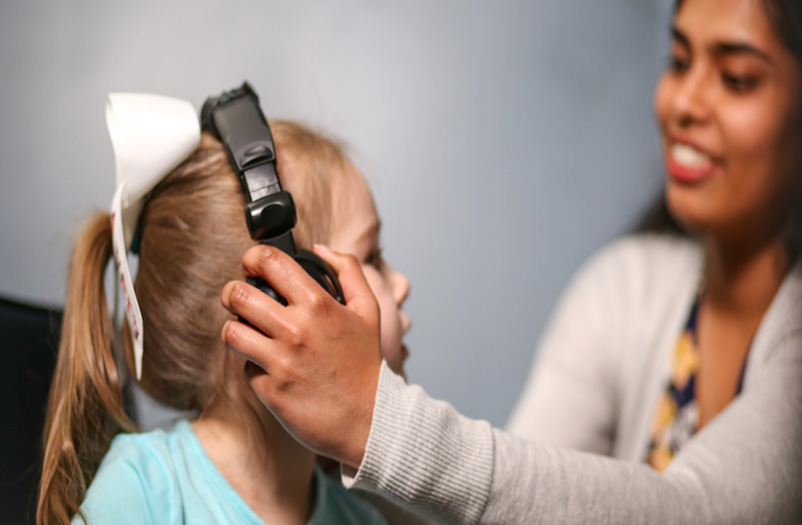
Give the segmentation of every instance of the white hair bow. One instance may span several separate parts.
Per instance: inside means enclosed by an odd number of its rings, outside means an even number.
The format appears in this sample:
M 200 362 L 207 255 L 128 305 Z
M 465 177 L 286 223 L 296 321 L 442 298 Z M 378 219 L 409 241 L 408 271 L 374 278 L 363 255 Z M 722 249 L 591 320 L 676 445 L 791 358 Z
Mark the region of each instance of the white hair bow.
M 200 145 L 200 125 L 194 106 L 188 101 L 152 94 L 130 93 L 113 93 L 108 96 L 106 108 L 106 120 L 115 155 L 116 189 L 111 205 L 113 249 L 121 287 L 124 293 L 126 315 L 132 336 L 137 380 L 142 378 L 143 335 L 142 316 L 134 290 L 127 257 L 142 208 L 147 195 L 162 179 L 180 164 Z

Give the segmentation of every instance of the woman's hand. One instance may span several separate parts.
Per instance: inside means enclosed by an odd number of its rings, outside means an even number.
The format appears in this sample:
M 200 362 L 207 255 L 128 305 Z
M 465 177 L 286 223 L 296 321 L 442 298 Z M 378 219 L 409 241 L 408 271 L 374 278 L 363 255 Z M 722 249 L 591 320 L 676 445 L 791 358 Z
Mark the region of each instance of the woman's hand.
M 245 275 L 263 277 L 289 304 L 285 307 L 254 287 L 242 281 L 231 281 L 224 286 L 221 296 L 222 305 L 232 313 L 247 319 L 256 329 L 234 320 L 228 321 L 222 331 L 222 338 L 229 348 L 247 358 L 246 374 L 257 395 L 291 434 L 311 450 L 356 468 L 361 464 L 370 428 L 381 361 L 379 308 L 356 258 L 319 247 L 314 250 L 331 265 L 337 273 L 343 290 L 346 307 L 337 302 L 288 255 L 273 247 L 259 245 L 248 250 L 243 258 Z

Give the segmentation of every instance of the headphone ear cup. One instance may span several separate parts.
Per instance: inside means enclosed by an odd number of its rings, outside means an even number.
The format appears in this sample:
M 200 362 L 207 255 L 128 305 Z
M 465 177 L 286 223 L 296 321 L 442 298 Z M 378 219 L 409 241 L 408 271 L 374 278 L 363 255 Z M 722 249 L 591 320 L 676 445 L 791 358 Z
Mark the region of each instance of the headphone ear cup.
M 343 293 L 335 271 L 331 266 L 316 254 L 308 250 L 299 249 L 296 254 L 295 259 L 304 269 L 313 278 L 333 297 L 342 304 L 345 304 Z

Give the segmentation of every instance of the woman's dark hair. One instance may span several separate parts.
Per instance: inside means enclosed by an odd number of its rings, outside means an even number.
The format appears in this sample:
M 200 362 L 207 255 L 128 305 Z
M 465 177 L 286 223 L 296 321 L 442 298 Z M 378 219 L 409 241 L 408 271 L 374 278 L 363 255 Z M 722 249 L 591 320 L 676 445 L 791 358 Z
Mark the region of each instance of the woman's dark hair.
M 791 52 L 802 71 L 802 2 L 798 0 L 761 0 L 765 11 L 774 33 L 782 44 Z M 653 200 L 636 224 L 634 232 L 656 232 L 680 235 L 688 235 L 672 216 L 668 208 L 665 198 L 664 188 Z M 793 261 L 802 251 L 802 202 L 798 202 L 791 215 L 786 232 L 786 246 L 789 256 Z M 676 14 L 685 0 L 677 0 L 674 5 L 673 13 Z
M 766 14 L 775 34 L 783 44 L 795 57 L 802 65 L 802 4 L 797 0 L 761 0 Z M 685 0 L 677 0 L 675 3 L 673 12 L 675 15 Z

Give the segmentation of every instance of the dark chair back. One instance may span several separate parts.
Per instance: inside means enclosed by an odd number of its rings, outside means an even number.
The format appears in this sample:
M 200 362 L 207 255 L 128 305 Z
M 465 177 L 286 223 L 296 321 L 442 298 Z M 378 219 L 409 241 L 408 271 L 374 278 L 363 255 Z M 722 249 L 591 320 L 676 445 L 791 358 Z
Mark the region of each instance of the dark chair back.
M 3 408 L 0 419 L 0 506 L 3 522 L 18 524 L 34 523 L 36 498 L 38 487 L 42 454 L 42 439 L 46 402 L 54 367 L 61 320 L 61 312 L 0 298 L 0 384 Z

